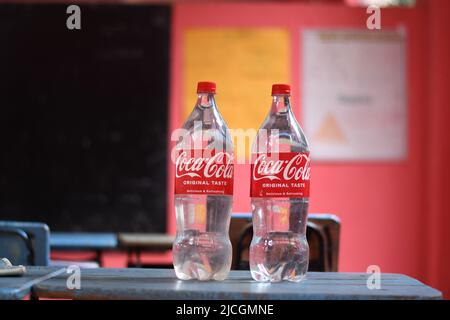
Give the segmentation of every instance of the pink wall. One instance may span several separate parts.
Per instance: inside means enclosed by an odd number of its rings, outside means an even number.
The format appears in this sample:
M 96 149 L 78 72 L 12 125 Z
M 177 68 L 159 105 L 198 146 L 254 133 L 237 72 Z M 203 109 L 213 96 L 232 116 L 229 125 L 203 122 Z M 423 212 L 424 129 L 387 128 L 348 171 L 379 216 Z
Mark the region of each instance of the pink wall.
M 426 282 L 432 281 L 434 285 L 442 289 L 449 288 L 449 278 L 435 278 L 440 268 L 439 259 L 448 245 L 439 242 L 444 239 L 430 235 L 437 229 L 442 230 L 440 223 L 444 211 L 435 210 L 431 217 L 429 197 L 435 195 L 428 187 L 431 183 L 435 191 L 448 191 L 431 161 L 437 161 L 434 151 L 448 159 L 449 153 L 441 145 L 448 136 L 442 115 L 444 111 L 448 116 L 448 75 L 437 75 L 442 62 L 448 63 L 448 39 L 446 46 L 447 54 L 442 53 L 443 48 L 439 42 L 444 36 L 445 31 L 438 31 L 446 22 L 448 36 L 448 20 L 435 5 L 420 4 L 414 9 L 382 9 L 382 28 L 394 28 L 402 26 L 408 31 L 407 59 L 408 119 L 409 128 L 408 143 L 409 149 L 408 160 L 401 162 L 345 163 L 314 163 L 312 169 L 311 212 L 330 212 L 338 215 L 342 220 L 341 252 L 339 265 L 340 271 L 357 271 L 364 272 L 369 265 L 378 264 L 383 272 L 408 274 Z M 293 50 L 291 58 L 292 72 L 293 98 L 298 115 L 301 107 L 300 30 L 311 27 L 331 28 L 338 27 L 364 28 L 367 16 L 364 8 L 351 8 L 340 5 L 316 5 L 287 3 L 277 4 L 251 4 L 175 5 L 173 21 L 171 88 L 171 129 L 178 127 L 183 119 L 179 117 L 181 113 L 182 49 L 181 38 L 183 30 L 190 27 L 235 26 L 281 26 L 291 31 L 291 43 Z M 235 197 L 234 212 L 249 212 L 249 167 L 240 165 L 236 170 Z M 172 197 L 173 183 L 173 167 L 170 165 L 169 204 L 169 231 L 173 233 L 175 229 Z M 433 107 L 429 120 L 428 91 L 430 78 L 434 84 L 431 89 L 441 91 L 432 101 Z M 438 61 L 430 56 L 426 46 L 431 42 L 434 50 L 440 54 Z M 442 17 L 439 21 L 432 20 L 430 14 Z M 446 207 L 445 217 L 448 227 L 448 203 Z M 434 74 L 429 75 L 430 61 Z M 429 261 L 430 253 L 435 259 Z M 438 123 L 443 127 L 433 128 Z M 431 244 L 434 249 L 429 253 Z M 430 182 L 430 170 L 433 174 Z

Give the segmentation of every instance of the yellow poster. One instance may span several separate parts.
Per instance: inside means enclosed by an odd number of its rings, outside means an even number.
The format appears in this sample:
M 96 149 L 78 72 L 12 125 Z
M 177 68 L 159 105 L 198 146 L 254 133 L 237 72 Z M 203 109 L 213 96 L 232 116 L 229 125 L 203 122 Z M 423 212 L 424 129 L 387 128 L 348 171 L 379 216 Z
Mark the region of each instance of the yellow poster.
M 183 119 L 187 117 L 192 110 L 196 100 L 196 85 L 198 81 L 214 81 L 217 85 L 217 92 L 216 99 L 221 113 L 230 129 L 258 129 L 268 112 L 271 101 L 270 93 L 272 83 L 290 83 L 290 43 L 289 33 L 286 29 L 272 28 L 194 28 L 185 30 L 183 36 L 182 63 L 183 85 L 182 89 L 183 99 Z M 252 141 L 248 141 L 244 148 L 240 143 L 235 151 L 238 157 L 246 150 Z

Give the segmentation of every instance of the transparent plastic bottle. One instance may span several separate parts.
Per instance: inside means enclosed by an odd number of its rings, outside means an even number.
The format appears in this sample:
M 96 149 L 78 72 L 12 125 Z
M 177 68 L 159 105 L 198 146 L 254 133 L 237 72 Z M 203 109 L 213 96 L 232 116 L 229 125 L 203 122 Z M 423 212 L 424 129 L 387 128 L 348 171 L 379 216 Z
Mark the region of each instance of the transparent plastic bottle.
M 252 276 L 255 280 L 265 282 L 275 282 L 285 280 L 297 282 L 302 280 L 307 271 L 309 259 L 309 248 L 306 237 L 307 216 L 309 200 L 309 176 L 310 172 L 309 149 L 306 138 L 291 109 L 290 102 L 290 85 L 272 85 L 272 104 L 268 115 L 262 125 L 252 146 L 251 188 L 253 223 L 253 237 L 250 249 L 250 267 Z
M 229 228 L 232 206 L 234 148 L 228 128 L 217 108 L 214 97 L 216 86 L 211 82 L 199 82 L 197 88 L 198 98 L 194 109 L 183 126 L 184 132 L 179 138 L 176 148 L 178 154 L 176 158 L 175 197 L 176 225 L 177 229 L 175 241 L 173 247 L 173 260 L 175 272 L 178 278 L 184 280 L 194 279 L 203 280 L 225 280 L 231 268 L 232 252 L 231 243 L 229 237 Z

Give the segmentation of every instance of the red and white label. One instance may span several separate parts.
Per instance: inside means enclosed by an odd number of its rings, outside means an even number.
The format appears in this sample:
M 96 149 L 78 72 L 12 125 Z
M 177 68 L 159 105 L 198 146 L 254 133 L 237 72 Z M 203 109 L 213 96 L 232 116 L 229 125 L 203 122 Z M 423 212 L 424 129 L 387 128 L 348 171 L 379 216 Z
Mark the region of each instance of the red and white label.
M 310 162 L 309 153 L 283 152 L 282 153 L 272 154 L 261 153 L 252 155 L 251 174 L 251 197 L 293 197 L 300 198 L 309 197 L 310 179 Z
M 175 164 L 175 194 L 193 194 L 216 195 L 233 195 L 233 179 L 234 163 L 233 154 L 225 152 L 217 152 L 209 150 L 184 150 L 179 152 Z

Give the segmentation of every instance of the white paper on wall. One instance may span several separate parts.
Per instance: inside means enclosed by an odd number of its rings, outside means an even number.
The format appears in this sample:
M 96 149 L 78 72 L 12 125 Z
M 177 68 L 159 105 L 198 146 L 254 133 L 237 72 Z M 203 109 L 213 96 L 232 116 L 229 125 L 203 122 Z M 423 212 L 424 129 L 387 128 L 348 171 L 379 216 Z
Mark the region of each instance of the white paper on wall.
M 405 34 L 403 30 L 394 31 L 332 30 L 307 30 L 302 32 L 302 116 L 305 132 L 310 142 L 312 159 L 334 161 L 357 160 L 367 161 L 386 160 L 404 160 L 407 155 L 407 124 L 405 58 Z

